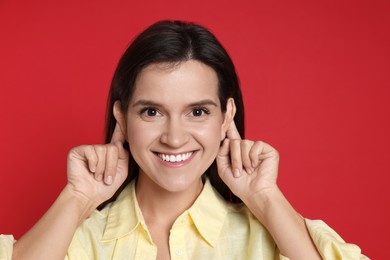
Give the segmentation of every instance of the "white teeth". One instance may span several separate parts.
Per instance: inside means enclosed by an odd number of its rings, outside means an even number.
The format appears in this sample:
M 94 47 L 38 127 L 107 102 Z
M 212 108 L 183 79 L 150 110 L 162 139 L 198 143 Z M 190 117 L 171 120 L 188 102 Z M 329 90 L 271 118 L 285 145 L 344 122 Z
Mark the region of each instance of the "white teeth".
M 179 162 L 184 161 L 191 157 L 192 153 L 193 152 L 189 152 L 189 153 L 180 154 L 175 156 L 175 155 L 158 154 L 161 159 L 168 162 Z

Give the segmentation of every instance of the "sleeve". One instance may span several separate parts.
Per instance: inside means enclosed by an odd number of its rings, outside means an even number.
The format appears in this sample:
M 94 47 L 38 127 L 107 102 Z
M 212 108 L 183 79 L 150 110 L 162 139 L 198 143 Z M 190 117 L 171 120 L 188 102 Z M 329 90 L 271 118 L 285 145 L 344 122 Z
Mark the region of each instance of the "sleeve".
M 0 235 L 0 260 L 12 260 L 13 246 L 13 245 L 16 241 L 12 235 Z M 66 256 L 65 255 L 65 260 L 85 260 L 90 258 L 85 254 L 85 252 L 82 246 L 77 238 L 75 237 L 72 241 Z
M 13 236 L 11 235 L 0 235 L 0 260 L 11 260 L 12 258 L 13 249 L 13 245 L 15 241 Z
M 323 259 L 329 260 L 344 259 L 356 259 L 358 260 L 369 259 L 369 258 L 361 254 L 361 249 L 356 245 L 345 242 L 337 233 L 321 220 L 314 220 L 304 219 L 309 233 L 316 247 Z

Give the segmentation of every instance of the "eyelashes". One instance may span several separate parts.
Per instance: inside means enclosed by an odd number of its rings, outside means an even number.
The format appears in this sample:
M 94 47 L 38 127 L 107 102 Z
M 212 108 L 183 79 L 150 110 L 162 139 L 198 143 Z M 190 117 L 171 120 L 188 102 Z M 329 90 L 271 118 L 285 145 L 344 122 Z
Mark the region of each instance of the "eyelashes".
M 149 117 L 153 117 L 157 116 L 161 114 L 156 108 L 152 107 L 145 107 L 143 108 L 139 111 L 140 116 L 141 115 L 147 116 Z
M 197 117 L 205 116 L 203 115 L 208 115 L 210 114 L 210 110 L 208 108 L 204 107 L 196 107 L 195 108 L 194 107 L 190 113 L 194 116 Z
M 163 115 L 157 108 L 153 107 L 145 107 L 139 110 L 139 114 L 142 116 L 153 117 L 155 117 Z M 197 107 L 192 108 L 190 112 L 186 115 L 189 115 L 195 117 L 200 117 L 205 116 L 210 114 L 210 110 L 206 107 L 201 106 L 197 106 Z

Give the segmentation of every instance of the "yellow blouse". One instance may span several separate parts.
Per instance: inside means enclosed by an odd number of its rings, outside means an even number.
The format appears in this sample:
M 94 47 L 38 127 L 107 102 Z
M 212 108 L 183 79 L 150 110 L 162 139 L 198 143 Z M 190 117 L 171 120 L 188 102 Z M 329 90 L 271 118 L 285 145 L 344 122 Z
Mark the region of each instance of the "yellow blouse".
M 266 229 L 251 213 L 245 205 L 237 205 L 226 202 L 214 189 L 208 180 L 206 180 L 203 190 L 193 205 L 176 220 L 170 232 L 169 240 L 171 260 L 194 259 L 259 259 L 288 259 L 281 255 L 272 238 Z M 157 248 L 153 242 L 136 199 L 134 181 L 122 191 L 117 200 L 100 211 L 95 210 L 82 224 L 77 230 L 69 248 L 65 259 L 74 260 L 99 259 L 103 260 L 112 259 L 155 259 L 157 254 Z M 356 245 L 345 243 L 333 230 L 320 220 L 315 221 L 306 219 L 306 224 L 315 245 L 324 259 L 367 259 Z M 2 235 L 0 239 L 0 260 L 11 260 L 13 237 Z

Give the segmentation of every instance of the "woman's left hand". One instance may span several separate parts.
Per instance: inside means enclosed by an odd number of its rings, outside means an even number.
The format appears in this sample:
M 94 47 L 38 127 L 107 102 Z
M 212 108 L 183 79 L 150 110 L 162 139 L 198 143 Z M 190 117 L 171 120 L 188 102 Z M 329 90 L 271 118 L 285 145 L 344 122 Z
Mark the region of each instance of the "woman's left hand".
M 276 182 L 278 173 L 279 155 L 275 149 L 269 145 L 261 141 L 242 140 L 233 120 L 227 131 L 227 135 L 220 149 L 216 159 L 217 163 L 218 171 L 220 177 L 235 195 L 245 202 L 254 195 L 277 187 Z
M 227 135 L 217 157 L 217 165 L 219 175 L 232 192 L 242 200 L 253 214 L 264 226 L 269 231 L 281 253 L 290 259 L 321 259 L 321 258 L 307 230 L 305 222 L 301 215 L 297 213 L 284 196 L 277 186 L 276 182 L 278 173 L 279 155 L 277 151 L 269 145 L 260 141 L 242 140 L 233 121 L 227 131 Z M 296 243 L 291 243 L 291 241 L 296 241 Z

